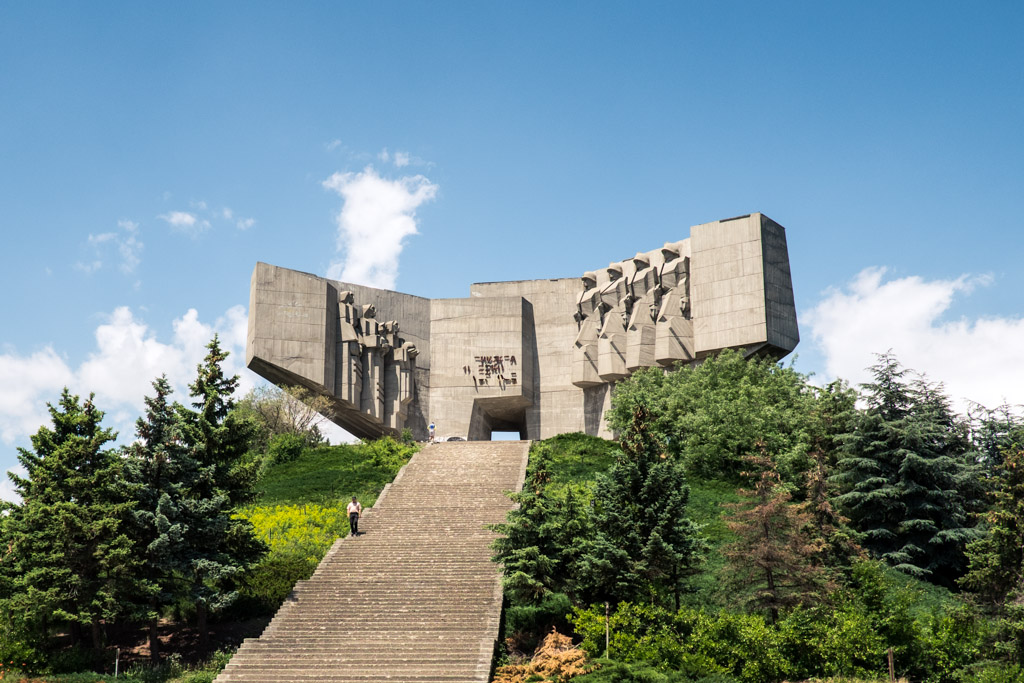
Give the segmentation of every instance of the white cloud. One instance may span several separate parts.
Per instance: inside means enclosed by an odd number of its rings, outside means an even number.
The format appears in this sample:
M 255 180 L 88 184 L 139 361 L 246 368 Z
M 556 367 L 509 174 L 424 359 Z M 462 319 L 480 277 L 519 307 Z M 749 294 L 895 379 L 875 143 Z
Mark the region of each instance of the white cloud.
M 226 220 L 231 220 L 233 217 L 233 210 L 225 206 L 221 211 L 221 216 Z
M 103 233 L 95 235 L 91 233 L 88 237 L 89 244 L 94 245 L 99 245 L 117 238 L 117 233 L 109 232 L 111 233 Z
M 236 223 L 236 227 L 240 230 L 247 230 L 255 224 L 255 220 L 252 218 L 245 218 L 243 219 L 239 219 Z
M 102 267 L 102 260 L 97 259 L 87 262 L 80 261 L 75 263 L 74 268 L 88 275 L 90 275 Z
M 198 235 L 210 227 L 210 224 L 208 220 L 198 218 L 197 214 L 181 211 L 173 211 L 159 215 L 158 218 L 168 223 L 174 230 L 188 234 L 194 237 Z
M 138 238 L 138 224 L 128 220 L 122 220 L 117 223 L 127 234 L 118 241 L 118 248 L 121 258 L 120 269 L 124 274 L 129 274 L 134 272 L 140 262 L 140 253 L 143 249 L 144 245 Z
M 174 211 L 164 214 L 157 217 L 166 221 L 173 227 L 180 228 L 188 228 L 194 226 L 197 220 L 195 215 L 187 212 L 179 211 Z
M 418 157 L 412 157 L 408 152 L 402 151 L 396 151 L 392 153 L 385 147 L 378 153 L 377 158 L 384 163 L 391 163 L 398 168 L 402 168 L 413 164 L 421 166 L 431 166 Z
M 337 248 L 344 258 L 331 263 L 327 274 L 330 278 L 382 288 L 393 288 L 398 274 L 398 261 L 405 237 L 418 233 L 416 211 L 419 206 L 433 199 L 437 194 L 438 186 L 422 175 L 409 176 L 393 179 L 381 177 L 372 166 L 368 166 L 360 173 L 336 173 L 322 183 L 325 188 L 335 191 L 343 198 L 344 204 L 337 218 L 338 228 Z
M 17 439 L 35 432 L 48 418 L 46 401 L 56 401 L 63 386 L 73 383 L 74 374 L 63 358 L 51 347 L 47 347 L 26 356 L 11 352 L 0 355 L 0 401 L 0 441 L 8 445 L 13 444 Z
M 75 264 L 76 269 L 87 274 L 91 274 L 102 268 L 104 250 L 108 244 L 116 245 L 120 258 L 119 268 L 123 273 L 128 274 L 134 273 L 141 260 L 140 254 L 144 247 L 143 243 L 138 238 L 138 224 L 129 220 L 118 220 L 118 226 L 125 233 L 111 232 L 89 235 L 87 241 L 94 251 L 94 259 L 88 262 L 80 261 Z
M 339 139 L 334 139 L 325 145 L 326 151 L 333 151 L 338 148 L 342 146 L 342 141 Z
M 942 318 L 957 297 L 969 295 L 975 287 L 991 285 L 992 279 L 986 276 L 929 281 L 917 276 L 885 280 L 885 268 L 867 268 L 860 273 L 844 288 L 827 290 L 823 299 L 801 318 L 826 359 L 826 374 L 832 377 L 842 377 L 856 384 L 870 380 L 869 366 L 876 362 L 875 354 L 892 350 L 902 365 L 924 374 L 932 381 L 942 382 L 959 409 L 965 409 L 969 400 L 994 408 L 1003 403 L 1024 404 L 1024 317 L 986 317 L 946 320 Z

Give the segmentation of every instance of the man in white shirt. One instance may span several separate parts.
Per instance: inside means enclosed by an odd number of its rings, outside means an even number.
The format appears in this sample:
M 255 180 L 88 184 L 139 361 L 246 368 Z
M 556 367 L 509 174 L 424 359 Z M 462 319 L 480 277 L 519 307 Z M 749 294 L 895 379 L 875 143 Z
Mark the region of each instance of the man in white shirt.
M 358 531 L 358 523 L 362 509 L 362 507 L 354 495 L 347 507 L 347 511 L 349 516 L 351 535 L 356 536 L 360 535 Z

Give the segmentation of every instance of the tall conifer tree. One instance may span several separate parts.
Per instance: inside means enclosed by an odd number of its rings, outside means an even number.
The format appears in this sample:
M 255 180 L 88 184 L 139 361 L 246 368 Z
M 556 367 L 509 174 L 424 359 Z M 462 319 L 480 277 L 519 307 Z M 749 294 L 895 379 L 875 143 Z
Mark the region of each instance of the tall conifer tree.
M 196 380 L 189 386 L 194 411 L 177 404 L 182 430 L 183 442 L 198 468 L 198 477 L 189 485 L 186 541 L 188 549 L 189 565 L 186 577 L 190 602 L 195 605 L 202 649 L 208 649 L 207 616 L 232 604 L 237 596 L 237 587 L 244 573 L 255 564 L 266 551 L 265 545 L 256 538 L 250 521 L 232 516 L 235 506 L 254 499 L 257 464 L 247 460 L 246 455 L 252 434 L 252 425 L 232 412 L 234 392 L 238 385 L 238 375 L 227 377 L 221 367 L 229 352 L 222 350 L 216 335 L 207 346 L 208 354 L 198 366 Z
M 991 611 L 999 616 L 1000 637 L 1013 660 L 1019 663 L 1024 662 L 1024 446 L 1016 445 L 1001 452 L 992 494 L 992 506 L 983 516 L 985 535 L 967 545 L 968 570 L 959 583 L 983 599 Z
M 7 558 L 12 563 L 13 577 L 9 605 L 45 633 L 48 624 L 67 624 L 75 641 L 81 640 L 83 626 L 90 629 L 93 648 L 102 647 L 101 621 L 118 617 L 124 609 L 121 599 L 132 592 L 139 568 L 126 527 L 133 503 L 120 491 L 124 463 L 106 444 L 115 439 L 115 432 L 101 426 L 104 413 L 94 406 L 92 395 L 83 403 L 65 387 L 57 404 L 48 406 L 53 427 L 42 426 L 31 438 L 32 449 L 20 449 L 18 458 L 26 472 L 25 477 L 9 473 L 22 502 L 10 506 L 6 528 L 9 544 Z
M 852 433 L 848 436 L 836 479 L 845 492 L 837 499 L 855 529 L 862 533 L 862 545 L 874 556 L 911 575 L 950 585 L 965 571 L 964 545 L 977 536 L 969 514 L 981 491 L 969 458 L 970 446 L 964 425 L 954 414 L 943 391 L 921 379 L 911 381 L 894 356 L 884 353 L 873 368 L 874 382 L 865 385 L 868 408 L 859 415 Z
M 623 454 L 607 473 L 599 476 L 594 496 L 594 538 L 581 560 L 581 577 L 590 577 L 590 599 L 613 601 L 672 597 L 677 609 L 684 579 L 696 571 L 706 544 L 686 512 L 689 494 L 682 463 L 667 456 L 651 429 L 649 410 L 642 400 L 633 405 L 632 418 L 620 441 Z
M 491 544 L 495 552 L 493 559 L 502 564 L 505 591 L 521 604 L 538 604 L 551 593 L 565 593 L 574 599 L 578 593 L 577 560 L 590 533 L 590 527 L 586 512 L 577 493 L 569 485 L 559 494 L 554 494 L 548 489 L 550 456 L 544 445 L 531 456 L 529 475 L 523 491 L 512 496 L 518 506 L 508 513 L 507 522 L 492 527 L 502 535 Z
M 160 657 L 160 643 L 157 628 L 163 610 L 174 603 L 182 593 L 184 578 L 188 572 L 191 555 L 188 545 L 188 533 L 193 522 L 195 504 L 189 495 L 199 484 L 200 474 L 197 463 L 183 443 L 179 414 L 168 400 L 172 390 L 164 375 L 153 382 L 154 396 L 145 398 L 146 412 L 136 423 L 137 441 L 127 449 L 128 478 L 132 495 L 136 501 L 132 529 L 143 563 L 142 580 L 138 585 L 140 590 L 136 598 L 149 625 L 150 657 L 157 662 Z
M 815 515 L 808 509 L 812 502 L 794 503 L 775 467 L 774 461 L 766 455 L 761 444 L 762 453 L 745 458 L 749 468 L 745 474 L 752 482 L 753 488 L 739 491 L 746 501 L 729 505 L 728 524 L 737 537 L 724 551 L 731 563 L 725 568 L 727 577 L 749 606 L 767 609 L 772 623 L 777 622 L 781 609 L 799 604 L 807 604 L 833 586 L 820 560 L 827 545 L 823 538 L 816 538 Z

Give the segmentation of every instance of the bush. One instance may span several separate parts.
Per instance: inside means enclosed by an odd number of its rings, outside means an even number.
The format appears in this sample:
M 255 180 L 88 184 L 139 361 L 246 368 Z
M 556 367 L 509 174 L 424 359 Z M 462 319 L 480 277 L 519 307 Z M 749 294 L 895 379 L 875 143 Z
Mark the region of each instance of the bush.
M 363 452 L 374 466 L 390 470 L 395 473 L 401 468 L 418 449 L 416 445 L 402 443 L 389 436 L 371 441 L 363 441 L 356 447 Z
M 1002 662 L 983 662 L 969 669 L 962 679 L 962 683 L 1021 683 L 1024 679 L 1024 666 Z
M 0 610 L 0 674 L 10 673 L 14 671 L 35 672 L 44 670 L 46 662 L 43 647 L 43 641 L 24 622 L 20 617 L 4 610 Z
M 290 462 L 297 460 L 306 446 L 307 446 L 308 440 L 306 436 L 298 433 L 289 432 L 287 433 L 276 434 L 270 438 L 267 448 L 268 459 L 274 464 Z
M 233 613 L 242 616 L 250 614 L 272 614 L 280 607 L 298 581 L 310 578 L 317 566 L 318 562 L 299 555 L 272 555 L 267 557 L 258 564 L 247 578 L 241 591 L 239 604 L 233 607 Z
M 793 677 L 808 678 L 815 676 L 866 676 L 873 672 L 881 673 L 886 655 L 886 645 L 874 629 L 870 618 L 865 611 L 849 603 L 832 606 L 823 606 L 810 609 L 797 609 L 787 615 L 779 624 L 784 654 L 793 666 Z
M 606 660 L 598 660 L 601 667 L 597 671 L 581 676 L 573 678 L 574 683 L 737 683 L 737 679 L 727 674 L 715 674 L 695 678 L 680 672 L 664 672 L 643 663 L 637 664 L 631 664 Z
M 505 610 L 505 633 L 510 644 L 521 652 L 531 652 L 536 648 L 542 637 L 553 629 L 563 633 L 570 632 L 567 616 L 571 609 L 569 597 L 561 593 L 550 593 L 544 597 L 539 605 L 512 605 Z
M 729 674 L 746 683 L 772 683 L 787 676 L 792 667 L 782 654 L 782 642 L 778 631 L 772 629 L 760 615 L 747 615 L 722 612 L 716 615 L 700 610 L 685 608 L 676 613 L 660 608 L 641 604 L 620 603 L 610 619 L 610 657 L 628 663 L 645 663 L 662 671 L 678 671 L 693 680 L 717 674 Z M 603 608 L 594 607 L 588 610 L 576 609 L 571 620 L 577 632 L 583 636 L 582 646 L 592 657 L 603 651 L 605 632 Z

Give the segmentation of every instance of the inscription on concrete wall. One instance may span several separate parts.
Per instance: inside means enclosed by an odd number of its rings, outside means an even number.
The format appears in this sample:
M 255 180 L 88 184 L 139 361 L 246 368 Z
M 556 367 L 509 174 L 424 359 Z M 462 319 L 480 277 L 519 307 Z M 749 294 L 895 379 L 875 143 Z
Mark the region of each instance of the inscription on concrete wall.
M 473 356 L 473 363 L 463 366 L 464 374 L 471 376 L 475 386 L 483 385 L 488 386 L 495 385 L 502 389 L 506 385 L 518 385 L 518 373 L 514 369 L 517 365 L 516 355 L 477 355 Z

